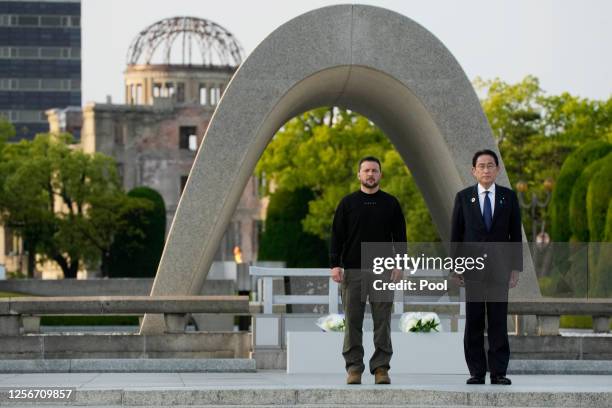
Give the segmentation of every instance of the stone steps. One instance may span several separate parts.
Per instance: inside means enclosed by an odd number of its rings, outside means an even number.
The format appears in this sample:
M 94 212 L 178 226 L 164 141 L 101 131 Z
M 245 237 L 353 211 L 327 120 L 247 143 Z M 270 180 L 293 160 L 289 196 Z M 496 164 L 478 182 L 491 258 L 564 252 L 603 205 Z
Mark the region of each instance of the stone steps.
M 77 392 L 75 400 L 61 406 L 94 406 L 107 407 L 144 406 L 153 407 L 200 406 L 204 407 L 217 406 L 268 406 L 272 407 L 293 406 L 311 407 L 336 406 L 391 407 L 395 406 L 432 407 L 561 407 L 609 408 L 612 404 L 612 392 L 528 392 L 496 391 L 489 390 L 477 392 L 451 391 L 435 389 L 408 389 L 392 386 L 383 388 L 371 385 L 357 388 L 335 387 L 298 387 L 290 388 L 262 387 L 179 390 L 175 389 L 123 390 L 118 389 L 92 390 L 82 389 Z M 0 406 L 9 406 L 3 394 Z M 22 402 L 12 406 L 24 406 Z
M 24 359 L 0 360 L 0 373 L 107 373 L 111 372 L 120 373 L 188 373 L 192 372 L 209 373 L 252 373 L 261 368 L 260 356 L 255 355 L 255 359 L 233 359 L 213 358 L 209 359 L 187 358 L 147 359 L 64 359 L 28 360 Z M 612 361 L 584 360 L 510 360 L 508 375 L 560 375 L 612 375 Z
M 135 359 L 58 359 L 36 360 L 0 360 L 0 373 L 97 373 L 174 373 L 178 372 L 223 373 L 239 373 L 256 372 L 256 360 L 243 358 L 227 359 L 177 359 Z
M 70 388 L 74 390 L 73 401 L 57 402 L 55 406 L 80 406 L 121 407 L 134 406 L 159 407 L 173 406 L 208 407 L 214 406 L 327 407 L 347 406 L 382 407 L 406 406 L 413 407 L 547 407 L 571 407 L 608 408 L 612 406 L 612 376 L 596 375 L 512 375 L 513 386 L 480 385 L 471 387 L 465 384 L 466 375 L 411 375 L 391 374 L 392 385 L 373 385 L 373 375 L 363 374 L 363 385 L 345 385 L 345 375 L 325 374 L 288 374 L 282 371 L 260 371 L 245 373 L 206 373 L 202 372 L 172 373 L 95 373 L 0 374 L 0 406 L 29 406 L 23 401 L 8 401 L 8 390 L 16 389 Z

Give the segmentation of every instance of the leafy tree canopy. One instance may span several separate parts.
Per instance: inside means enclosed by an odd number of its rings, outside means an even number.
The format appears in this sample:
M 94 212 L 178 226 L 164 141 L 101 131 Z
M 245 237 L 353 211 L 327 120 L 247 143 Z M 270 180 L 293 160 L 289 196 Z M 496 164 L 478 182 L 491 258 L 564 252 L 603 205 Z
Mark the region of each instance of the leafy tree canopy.
M 60 266 L 66 278 L 74 278 L 80 266 L 101 264 L 103 273 L 108 260 L 110 246 L 119 230 L 133 227 L 124 222 L 122 216 L 126 212 L 143 212 L 152 205 L 143 200 L 129 198 L 123 191 L 117 174 L 114 159 L 100 154 L 87 154 L 77 148 L 69 134 L 38 134 L 34 140 L 4 145 L 0 165 L 0 210 L 3 222 L 24 239 L 24 246 L 29 258 L 29 275 L 32 276 L 37 254 L 40 261 L 54 261 Z
M 422 197 L 400 155 L 383 132 L 366 118 L 354 112 L 336 108 L 320 108 L 305 113 L 287 122 L 278 132 L 268 146 L 257 166 L 256 173 L 268 180 L 267 188 L 273 187 L 287 191 L 293 191 L 300 188 L 309 188 L 315 196 L 308 204 L 308 213 L 302 223 L 304 230 L 325 239 L 329 237 L 334 211 L 343 196 L 358 189 L 357 168 L 359 160 L 365 156 L 372 155 L 378 157 L 382 163 L 383 178 L 381 182 L 382 189 L 398 197 L 407 220 L 407 232 L 410 240 L 437 241 L 438 235 Z

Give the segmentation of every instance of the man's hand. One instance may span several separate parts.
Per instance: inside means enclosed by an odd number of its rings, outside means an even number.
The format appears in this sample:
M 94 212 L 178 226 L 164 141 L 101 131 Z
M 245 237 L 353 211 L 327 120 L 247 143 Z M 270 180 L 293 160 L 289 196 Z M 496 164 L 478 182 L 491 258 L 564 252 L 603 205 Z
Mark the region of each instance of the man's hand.
M 511 288 L 515 288 L 517 285 L 519 280 L 519 276 L 520 272 L 515 270 L 512 270 L 511 275 L 509 281 L 509 287 Z
M 397 283 L 401 280 L 402 276 L 402 271 L 398 269 L 393 269 L 391 273 L 391 280 L 392 282 Z
M 343 271 L 341 267 L 335 267 L 331 269 L 331 276 L 332 280 L 338 283 L 341 283 L 343 279 Z
M 458 274 L 454 272 L 451 275 L 451 279 L 455 285 L 462 287 L 465 285 L 465 281 L 463 275 Z

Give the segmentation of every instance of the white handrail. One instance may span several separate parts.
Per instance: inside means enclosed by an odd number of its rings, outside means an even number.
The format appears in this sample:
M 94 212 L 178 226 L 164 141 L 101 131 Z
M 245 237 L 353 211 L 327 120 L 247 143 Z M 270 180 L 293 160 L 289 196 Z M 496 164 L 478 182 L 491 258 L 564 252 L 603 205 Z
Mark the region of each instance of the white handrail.
M 271 267 L 249 266 L 249 274 L 258 278 L 262 281 L 264 287 L 257 286 L 264 299 L 257 299 L 263 302 L 263 314 L 271 314 L 273 311 L 273 305 L 281 303 L 286 304 L 321 304 L 325 298 L 321 295 L 273 295 L 273 280 L 285 277 L 329 277 L 327 302 L 329 309 L 329 313 L 338 313 L 338 305 L 341 301 L 338 291 L 339 287 L 338 283 L 332 280 L 330 276 L 330 269 L 326 268 L 285 268 Z M 460 315 L 465 314 L 463 302 L 448 301 L 440 302 L 405 302 L 403 291 L 396 291 L 394 302 L 394 314 L 402 314 L 404 309 L 404 304 L 430 304 L 449 305 L 460 304 Z M 416 277 L 422 276 L 433 277 L 444 276 L 449 272 L 438 270 L 420 270 L 409 276 Z

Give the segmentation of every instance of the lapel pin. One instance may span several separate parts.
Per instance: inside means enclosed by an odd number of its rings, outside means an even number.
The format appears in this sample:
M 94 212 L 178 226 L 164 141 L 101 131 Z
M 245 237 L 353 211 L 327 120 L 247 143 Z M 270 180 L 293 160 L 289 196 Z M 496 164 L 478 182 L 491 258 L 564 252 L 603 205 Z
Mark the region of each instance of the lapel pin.
M 474 197 L 472 197 L 471 201 L 473 204 L 476 200 Z

